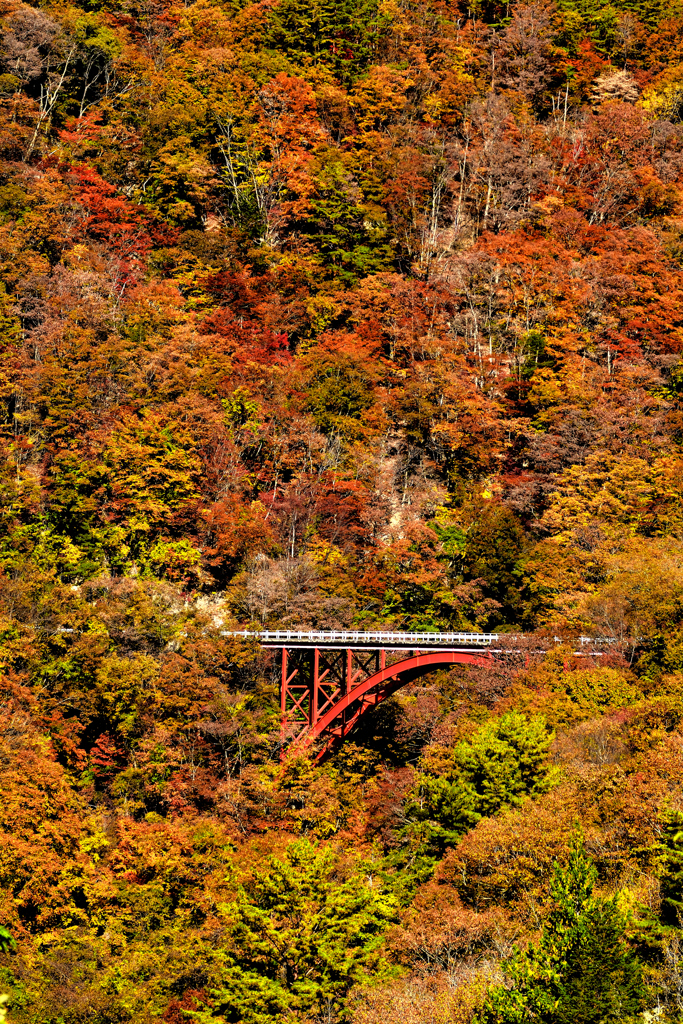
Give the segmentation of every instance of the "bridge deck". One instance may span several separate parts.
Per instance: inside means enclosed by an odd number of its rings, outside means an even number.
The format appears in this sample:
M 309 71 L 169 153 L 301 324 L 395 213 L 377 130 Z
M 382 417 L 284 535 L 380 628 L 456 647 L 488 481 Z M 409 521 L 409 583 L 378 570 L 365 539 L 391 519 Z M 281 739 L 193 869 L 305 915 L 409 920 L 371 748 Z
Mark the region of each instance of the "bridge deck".
M 420 650 L 435 649 L 445 651 L 468 651 L 486 649 L 499 652 L 509 652 L 518 650 L 520 637 L 514 634 L 473 633 L 461 632 L 407 632 L 332 630 L 238 630 L 234 631 L 221 631 L 221 635 L 257 640 L 263 648 L 301 648 L 371 650 Z M 581 647 L 608 645 L 615 642 L 607 638 L 582 637 L 578 638 Z M 562 642 L 560 638 L 552 637 L 554 643 Z
M 489 648 L 501 640 L 498 634 L 471 633 L 405 632 L 334 630 L 297 630 L 245 631 L 222 631 L 221 635 L 256 639 L 263 647 L 344 648 L 363 650 L 440 649 L 474 649 Z

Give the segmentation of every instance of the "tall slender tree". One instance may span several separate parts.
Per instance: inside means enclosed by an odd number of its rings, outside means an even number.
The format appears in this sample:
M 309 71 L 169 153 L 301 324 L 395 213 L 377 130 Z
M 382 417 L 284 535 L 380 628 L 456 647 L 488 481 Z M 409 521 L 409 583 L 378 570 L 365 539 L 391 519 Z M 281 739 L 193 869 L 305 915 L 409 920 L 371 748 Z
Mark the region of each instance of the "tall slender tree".
M 546 921 L 538 945 L 515 951 L 505 966 L 509 982 L 492 989 L 477 1024 L 530 1024 L 536 1022 L 555 1024 L 619 1024 L 634 1019 L 642 1009 L 645 995 L 640 964 L 625 942 L 625 921 L 618 907 L 616 897 L 603 898 L 593 895 L 597 872 L 585 849 L 583 837 L 575 835 L 566 868 L 556 864 L 551 889 L 553 907 Z

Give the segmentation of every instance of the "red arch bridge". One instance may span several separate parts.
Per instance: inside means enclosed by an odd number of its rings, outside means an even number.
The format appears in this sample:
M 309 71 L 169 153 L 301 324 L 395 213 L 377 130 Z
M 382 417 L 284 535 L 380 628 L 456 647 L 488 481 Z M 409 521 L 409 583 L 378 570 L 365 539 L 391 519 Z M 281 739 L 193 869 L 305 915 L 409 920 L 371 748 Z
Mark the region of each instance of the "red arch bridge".
M 255 639 L 264 647 L 277 650 L 280 655 L 281 742 L 305 745 L 320 739 L 323 753 L 332 749 L 347 737 L 364 714 L 388 698 L 401 687 L 427 673 L 456 664 L 482 666 L 520 649 L 521 638 L 503 634 L 421 632 L 417 633 L 341 631 L 245 631 L 222 634 Z M 580 645 L 596 642 L 582 636 Z

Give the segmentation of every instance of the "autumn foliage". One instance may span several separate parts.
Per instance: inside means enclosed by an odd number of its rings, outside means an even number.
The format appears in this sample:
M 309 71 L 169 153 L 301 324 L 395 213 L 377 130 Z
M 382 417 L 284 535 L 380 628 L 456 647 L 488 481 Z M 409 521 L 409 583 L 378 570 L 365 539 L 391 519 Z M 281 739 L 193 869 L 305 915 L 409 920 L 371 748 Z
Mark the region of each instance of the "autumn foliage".
M 315 0 L 50 0 L 43 5 L 1 0 L 0 19 L 0 1011 L 19 1024 L 269 1023 L 442 1024 L 632 1021 L 651 1009 L 673 1024 L 683 1013 L 683 761 L 683 7 L 679 1 Z M 249 640 L 224 635 L 239 626 L 498 631 L 517 636 L 515 653 L 486 669 L 444 671 L 410 685 L 362 719 L 352 738 L 326 761 L 282 748 L 276 659 Z

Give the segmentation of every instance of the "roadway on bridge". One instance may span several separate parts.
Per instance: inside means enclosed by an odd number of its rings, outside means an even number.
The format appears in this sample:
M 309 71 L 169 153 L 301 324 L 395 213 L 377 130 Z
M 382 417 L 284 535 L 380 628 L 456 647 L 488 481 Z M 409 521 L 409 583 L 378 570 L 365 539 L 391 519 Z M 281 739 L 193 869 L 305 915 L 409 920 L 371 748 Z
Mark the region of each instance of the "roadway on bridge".
M 245 630 L 221 631 L 221 635 L 255 640 L 264 648 L 343 649 L 375 651 L 383 649 L 387 651 L 412 650 L 470 651 L 485 649 L 499 653 L 512 653 L 525 647 L 531 638 L 510 633 L 438 632 L 429 631 L 411 632 L 334 630 Z M 612 639 L 580 636 L 578 642 L 584 654 L 587 646 L 603 647 L 615 643 Z M 560 637 L 544 638 L 546 644 L 559 644 L 563 642 Z M 543 649 L 543 645 L 538 639 L 539 649 Z
M 486 633 L 354 631 L 348 630 L 295 630 L 245 631 L 222 631 L 222 635 L 257 640 L 263 647 L 318 648 L 365 650 L 407 650 L 428 649 L 451 650 L 473 650 L 497 646 L 502 635 Z M 514 639 L 508 634 L 509 641 Z

